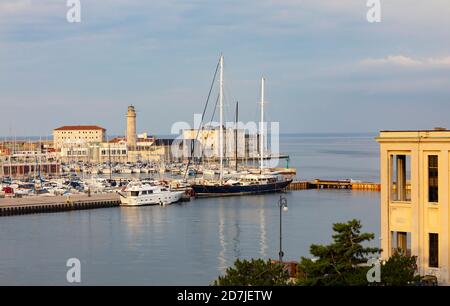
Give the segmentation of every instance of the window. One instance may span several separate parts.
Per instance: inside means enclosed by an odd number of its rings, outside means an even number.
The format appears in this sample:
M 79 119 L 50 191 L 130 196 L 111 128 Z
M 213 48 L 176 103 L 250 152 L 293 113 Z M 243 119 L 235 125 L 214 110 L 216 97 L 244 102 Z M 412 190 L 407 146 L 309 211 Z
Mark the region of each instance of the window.
M 437 203 L 438 201 L 438 156 L 436 155 L 429 155 L 428 158 L 428 201 L 432 203 Z
M 438 259 L 439 252 L 438 247 L 438 234 L 434 233 L 430 233 L 429 236 L 429 267 L 439 268 Z
M 401 253 L 408 256 L 411 256 L 411 233 L 409 232 L 391 232 L 392 250 L 393 254 L 397 253 Z
M 391 155 L 390 165 L 391 171 L 390 170 L 391 180 L 391 195 L 392 201 L 408 202 L 411 201 L 411 190 L 410 186 L 411 166 L 411 160 L 410 156 L 406 155 Z

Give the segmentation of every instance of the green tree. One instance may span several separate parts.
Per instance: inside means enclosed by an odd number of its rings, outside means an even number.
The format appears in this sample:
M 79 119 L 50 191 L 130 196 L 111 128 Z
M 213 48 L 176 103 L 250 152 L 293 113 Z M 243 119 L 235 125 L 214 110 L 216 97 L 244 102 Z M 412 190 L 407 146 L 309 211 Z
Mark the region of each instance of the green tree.
M 289 277 L 288 273 L 281 264 L 273 263 L 270 261 L 265 261 L 261 259 L 253 259 L 249 261 L 245 260 L 238 260 L 234 263 L 234 267 L 227 268 L 225 275 L 218 278 L 213 284 L 215 286 L 279 286 L 287 284 Z
M 330 286 L 367 285 L 366 273 L 370 269 L 359 265 L 366 263 L 372 254 L 377 254 L 381 251 L 377 248 L 365 247 L 363 243 L 368 242 L 374 239 L 374 234 L 370 233 L 361 233 L 361 225 L 360 221 L 354 219 L 346 223 L 337 223 L 332 226 L 335 233 L 332 237 L 334 242 L 329 245 L 311 245 L 310 252 L 316 259 L 302 258 L 298 266 L 298 284 L 309 286 Z
M 417 270 L 417 256 L 407 256 L 400 252 L 395 252 L 395 254 L 388 259 L 381 267 L 381 285 L 390 286 L 401 286 L 412 285 L 421 280 L 420 276 L 416 274 Z

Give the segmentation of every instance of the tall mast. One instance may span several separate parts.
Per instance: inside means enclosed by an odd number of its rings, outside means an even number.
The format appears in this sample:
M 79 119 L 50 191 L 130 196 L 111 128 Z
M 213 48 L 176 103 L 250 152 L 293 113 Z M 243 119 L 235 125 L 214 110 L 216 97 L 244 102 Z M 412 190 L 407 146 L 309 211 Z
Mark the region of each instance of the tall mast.
M 261 79 L 261 110 L 260 129 L 260 171 L 262 174 L 263 169 L 264 149 L 264 92 L 265 80 L 263 76 Z
M 220 182 L 222 182 L 223 178 L 223 55 L 221 55 L 220 60 L 220 78 L 219 99 L 220 117 L 219 138 L 219 146 L 220 166 Z
M 236 112 L 235 117 L 236 115 L 235 122 L 235 170 L 238 171 L 238 116 L 239 104 L 240 103 L 236 102 Z

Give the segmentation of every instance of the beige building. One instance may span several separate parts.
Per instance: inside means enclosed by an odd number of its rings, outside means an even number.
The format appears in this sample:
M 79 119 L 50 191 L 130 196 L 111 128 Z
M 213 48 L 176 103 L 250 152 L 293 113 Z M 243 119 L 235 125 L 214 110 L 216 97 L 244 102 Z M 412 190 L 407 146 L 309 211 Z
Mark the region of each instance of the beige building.
M 382 258 L 386 259 L 399 249 L 418 257 L 418 266 L 420 275 L 435 275 L 441 284 L 449 284 L 450 276 L 449 240 L 450 232 L 450 213 L 449 209 L 450 201 L 449 187 L 450 181 L 450 130 L 436 129 L 429 131 L 382 131 L 377 139 L 380 144 L 381 186 L 381 238 Z
M 183 156 L 185 157 L 190 156 L 192 148 L 192 143 L 196 138 L 200 146 L 196 145 L 194 155 L 195 157 L 214 158 L 218 158 L 220 155 L 220 142 L 219 138 L 220 134 L 220 130 L 217 126 L 213 128 L 201 129 L 200 131 L 197 129 L 189 129 L 183 130 L 182 136 L 183 142 Z M 224 158 L 234 159 L 236 152 L 236 144 L 237 146 L 237 154 L 240 159 L 246 156 L 246 135 L 244 129 L 238 129 L 236 134 L 236 130 L 232 128 L 223 128 L 223 154 Z
M 53 140 L 55 149 L 61 149 L 62 147 L 74 144 L 97 143 L 106 142 L 106 129 L 102 128 L 98 126 L 63 126 L 53 130 Z

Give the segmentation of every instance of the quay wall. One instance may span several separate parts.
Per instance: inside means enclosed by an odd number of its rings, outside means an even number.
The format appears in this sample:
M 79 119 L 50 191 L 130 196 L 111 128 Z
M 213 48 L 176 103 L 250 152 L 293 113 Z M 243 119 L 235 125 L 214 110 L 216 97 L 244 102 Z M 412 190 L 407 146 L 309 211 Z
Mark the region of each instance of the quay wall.
M 294 181 L 284 190 L 289 191 L 303 190 L 314 189 L 348 189 L 364 191 L 377 191 L 377 192 L 381 191 L 381 185 L 378 183 L 363 182 L 359 183 L 355 183 L 339 181 L 326 181 L 317 180 L 313 181 Z
M 93 195 L 90 197 L 87 195 L 79 195 L 68 197 L 59 196 L 55 197 L 37 197 L 15 198 L 6 198 L 0 199 L 0 216 L 8 216 L 29 214 L 42 213 L 58 212 L 76 210 L 80 210 L 102 208 L 116 207 L 120 205 L 120 200 L 118 194 L 103 194 L 99 195 Z

